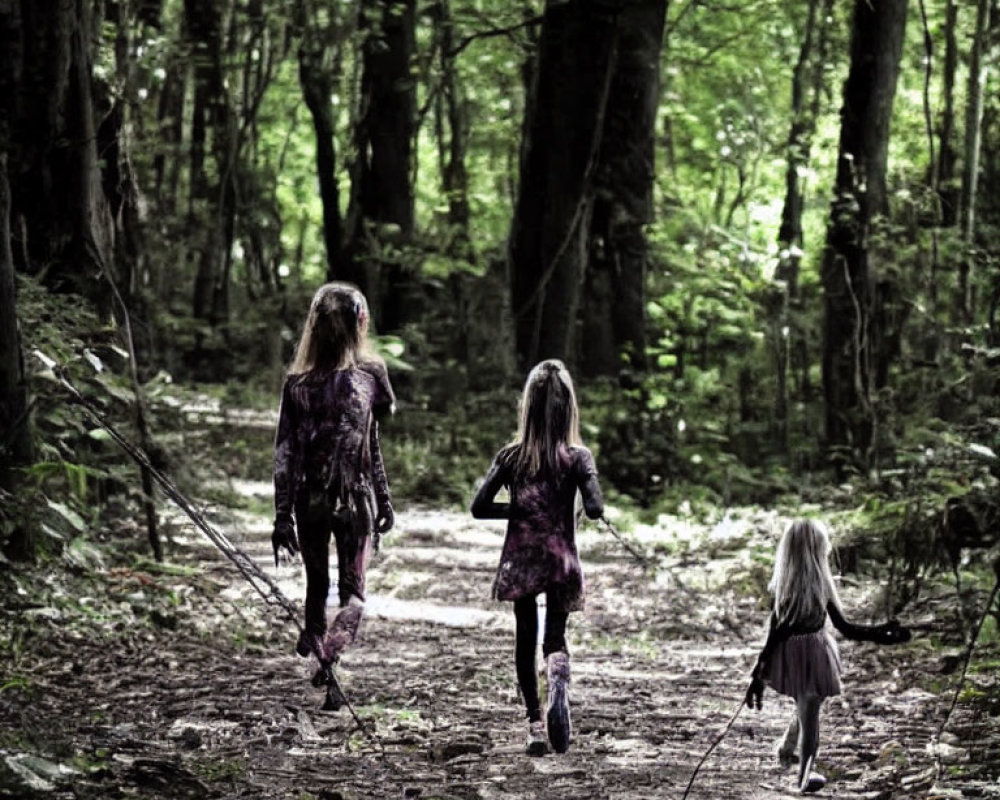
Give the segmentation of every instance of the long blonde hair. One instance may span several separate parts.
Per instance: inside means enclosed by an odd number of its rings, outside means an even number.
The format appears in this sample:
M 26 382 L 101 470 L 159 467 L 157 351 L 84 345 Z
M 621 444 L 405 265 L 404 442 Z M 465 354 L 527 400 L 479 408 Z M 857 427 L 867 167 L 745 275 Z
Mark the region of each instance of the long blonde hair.
M 554 476 L 559 475 L 559 450 L 567 446 L 582 445 L 579 427 L 579 412 L 572 379 L 562 360 L 550 359 L 538 363 L 528 374 L 521 399 L 518 431 L 514 440 L 508 447 L 506 453 L 512 465 L 515 479 L 522 480 L 544 473 Z
M 831 545 L 826 526 L 821 522 L 809 519 L 801 519 L 790 524 L 779 543 L 772 577 L 769 586 L 774 602 L 774 609 L 779 623 L 802 623 L 824 617 L 828 603 L 833 601 L 839 609 L 840 602 L 830 569 L 828 559 Z
M 363 361 L 378 360 L 378 356 L 372 351 L 368 339 L 369 318 L 368 305 L 364 296 L 357 287 L 348 283 L 332 282 L 323 285 L 315 292 L 288 374 L 293 375 L 318 370 L 342 369 L 354 366 Z

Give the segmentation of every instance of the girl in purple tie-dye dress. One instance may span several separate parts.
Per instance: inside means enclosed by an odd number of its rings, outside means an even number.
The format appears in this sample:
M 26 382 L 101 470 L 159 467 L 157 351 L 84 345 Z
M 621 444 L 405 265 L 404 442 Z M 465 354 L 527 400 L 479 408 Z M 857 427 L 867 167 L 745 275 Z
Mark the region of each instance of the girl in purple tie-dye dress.
M 363 609 L 367 563 L 380 535 L 393 526 L 393 511 L 380 447 L 379 424 L 394 408 L 394 396 L 383 361 L 368 346 L 368 306 L 362 293 L 350 284 L 332 283 L 321 286 L 314 296 L 297 350 L 283 387 L 274 455 L 275 521 L 272 539 L 276 563 L 282 550 L 294 555 L 300 547 L 306 576 L 305 625 L 296 648 L 299 655 L 315 654 L 323 665 L 338 661 L 341 651 L 356 638 Z M 340 612 L 327 630 L 326 604 L 330 586 L 329 557 L 331 534 L 337 553 Z
M 593 457 L 580 440 L 578 410 L 571 377 L 561 361 L 549 360 L 538 364 L 529 375 L 523 392 L 517 438 L 497 454 L 470 508 L 475 518 L 509 520 L 493 590 L 494 599 L 513 601 L 516 624 L 515 668 L 529 723 L 526 751 L 533 756 L 547 752 L 546 736 L 556 752 L 566 752 L 571 734 L 568 702 L 569 660 L 565 636 L 568 613 L 583 607 L 584 583 L 575 541 L 575 503 L 578 490 L 582 495 L 585 513 L 594 520 L 603 514 L 603 505 Z M 535 661 L 538 622 L 536 597 L 546 594 L 546 617 L 543 645 L 548 674 L 547 726 L 542 722 Z M 509 502 L 499 503 L 494 499 L 502 487 L 509 491 Z

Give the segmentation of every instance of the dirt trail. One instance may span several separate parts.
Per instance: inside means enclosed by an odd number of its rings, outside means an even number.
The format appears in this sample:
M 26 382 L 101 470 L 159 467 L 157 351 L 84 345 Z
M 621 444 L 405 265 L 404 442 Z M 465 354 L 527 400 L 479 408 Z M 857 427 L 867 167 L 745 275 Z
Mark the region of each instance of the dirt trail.
M 762 631 L 755 592 L 726 585 L 730 566 L 741 558 L 748 522 L 718 526 L 701 539 L 712 546 L 652 578 L 603 531 L 588 523 L 579 537 L 589 589 L 586 610 L 571 617 L 573 745 L 567 755 L 530 758 L 522 753 L 524 722 L 512 669 L 513 625 L 509 606 L 490 602 L 488 594 L 503 524 L 477 522 L 461 514 L 413 510 L 402 513 L 370 575 L 370 610 L 359 646 L 347 655 L 339 675 L 357 711 L 374 732 L 372 739 L 360 734 L 347 711 L 321 712 L 322 692 L 309 686 L 310 663 L 293 655 L 294 631 L 256 598 L 201 540 L 178 537 L 170 559 L 195 568 L 188 574 L 107 572 L 120 615 L 102 608 L 87 636 L 45 609 L 22 609 L 12 622 L 13 599 L 8 597 L 4 639 L 17 643 L 0 696 L 0 755 L 10 787 L 20 767 L 39 780 L 39 797 L 92 798 L 478 798 L 680 798 L 695 764 L 739 704 Z M 845 694 L 824 707 L 819 767 L 832 781 L 823 796 L 877 799 L 912 797 L 1000 797 L 1000 731 L 996 717 L 973 716 L 961 705 L 938 761 L 929 744 L 947 705 L 954 676 L 939 676 L 939 657 L 920 639 L 899 648 L 843 643 Z M 700 772 L 690 798 L 772 798 L 791 794 L 792 772 L 778 766 L 772 747 L 793 709 L 791 701 L 768 692 L 762 712 L 744 712 Z M 240 514 L 221 517 L 235 541 L 266 563 L 270 556 L 264 520 Z M 298 601 L 303 591 L 298 573 L 288 567 L 281 575 L 283 587 Z M 857 599 L 849 587 L 844 592 L 847 607 Z

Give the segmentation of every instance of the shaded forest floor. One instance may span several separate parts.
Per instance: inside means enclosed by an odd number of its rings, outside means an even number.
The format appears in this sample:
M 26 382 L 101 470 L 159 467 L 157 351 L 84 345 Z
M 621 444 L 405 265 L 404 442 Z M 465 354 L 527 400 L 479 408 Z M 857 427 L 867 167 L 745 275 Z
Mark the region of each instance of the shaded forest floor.
M 76 798 L 455 798 L 680 798 L 699 757 L 724 728 L 741 699 L 761 638 L 765 614 L 759 602 L 768 575 L 748 554 L 772 552 L 782 519 L 757 511 L 707 527 L 669 519 L 661 529 L 639 528 L 635 535 L 642 546 L 683 533 L 683 540 L 654 572 L 641 568 L 606 531 L 588 522 L 579 534 L 589 589 L 586 611 L 570 616 L 574 741 L 568 754 L 530 758 L 523 754 L 525 727 L 513 672 L 513 622 L 510 608 L 487 597 L 504 525 L 476 522 L 462 513 L 412 509 L 402 512 L 370 574 L 370 603 L 361 641 L 339 669 L 340 680 L 371 735 L 362 735 L 348 711 L 321 711 L 322 691 L 309 686 L 312 664 L 292 654 L 296 632 L 275 609 L 266 607 L 219 554 L 179 517 L 173 520 L 168 566 L 141 561 L 127 568 L 108 565 L 96 544 L 73 546 L 62 562 L 8 584 L 3 599 L 0 699 L 0 796 Z M 954 694 L 956 645 L 942 650 L 953 592 L 945 582 L 902 615 L 920 631 L 912 643 L 891 649 L 841 641 L 845 693 L 823 707 L 819 769 L 832 780 L 823 795 L 884 800 L 907 797 L 1000 797 L 1000 710 L 987 699 L 996 696 L 996 653 L 977 651 L 978 664 L 940 742 L 934 737 Z M 762 712 L 744 711 L 701 770 L 690 798 L 770 798 L 792 794 L 793 771 L 779 767 L 773 748 L 793 710 L 792 701 L 768 692 Z M 217 509 L 213 521 L 271 572 L 266 484 L 240 484 L 245 509 Z M 878 604 L 874 594 L 848 582 L 843 588 L 844 603 L 860 621 Z M 303 586 L 296 567 L 277 572 L 284 590 L 299 603 Z

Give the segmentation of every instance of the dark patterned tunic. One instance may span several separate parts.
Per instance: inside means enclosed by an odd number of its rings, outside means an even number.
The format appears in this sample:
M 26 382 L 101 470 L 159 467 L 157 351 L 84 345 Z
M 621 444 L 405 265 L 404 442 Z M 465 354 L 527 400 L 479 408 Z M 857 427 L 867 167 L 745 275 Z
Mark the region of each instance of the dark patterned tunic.
M 289 376 L 283 385 L 274 460 L 275 509 L 278 518 L 291 516 L 292 510 L 309 503 L 311 498 L 321 494 L 334 510 L 346 506 L 355 511 L 360 500 L 389 499 L 388 487 L 378 439 L 378 420 L 392 411 L 394 396 L 384 364 L 364 361 L 359 367 L 329 371 L 315 371 Z
M 583 577 L 575 541 L 575 502 L 577 491 L 581 492 L 586 515 L 594 520 L 603 514 L 603 504 L 592 453 L 585 447 L 567 447 L 560 452 L 561 471 L 557 477 L 541 476 L 514 485 L 509 448 L 498 454 L 473 502 L 471 512 L 477 518 L 508 519 L 506 535 L 492 593 L 495 600 L 513 600 L 542 593 L 557 594 L 567 611 L 582 609 L 584 593 Z M 510 503 L 498 503 L 493 500 L 503 486 L 510 492 Z

